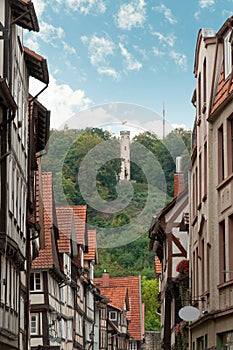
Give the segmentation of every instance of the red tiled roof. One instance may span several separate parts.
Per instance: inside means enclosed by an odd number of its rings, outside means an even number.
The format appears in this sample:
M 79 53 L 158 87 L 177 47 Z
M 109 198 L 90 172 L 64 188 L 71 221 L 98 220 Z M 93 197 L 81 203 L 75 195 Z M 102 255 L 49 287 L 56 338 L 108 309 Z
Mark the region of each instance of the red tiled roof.
M 44 228 L 45 244 L 45 248 L 40 250 L 37 258 L 32 261 L 32 268 L 49 268 L 53 266 L 52 242 L 51 237 L 51 230 L 53 223 L 53 212 L 52 208 L 53 208 L 52 185 L 52 173 L 43 173 L 42 176 L 43 199 L 44 215 L 43 214 L 44 219 Z
M 120 310 L 124 310 L 125 308 L 125 304 L 127 297 L 127 288 L 125 287 L 119 287 L 113 286 L 115 287 L 104 287 L 100 288 L 101 293 L 108 299 L 111 301 L 108 304 Z
M 87 260 L 96 260 L 97 256 L 97 252 L 96 237 L 96 230 L 88 230 L 88 252 L 86 253 L 84 253 L 84 259 Z
M 68 207 L 56 207 L 57 219 L 58 223 L 59 233 L 58 248 L 60 253 L 69 253 L 70 251 L 71 228 L 72 218 L 72 210 Z
M 212 106 L 211 114 L 214 113 L 232 92 L 233 91 L 233 87 L 232 76 L 226 80 L 225 81 L 224 74 L 224 68 L 222 64 L 221 73 L 219 79 L 217 83 L 217 90 L 214 99 L 213 108 Z
M 155 266 L 155 269 L 156 275 L 160 275 L 162 272 L 162 266 L 160 261 L 158 257 L 159 256 L 155 256 L 154 262 Z
M 127 317 L 130 321 L 128 330 L 131 336 L 136 340 L 143 340 L 143 334 L 142 332 L 144 327 L 142 324 L 144 318 L 142 314 L 141 293 L 141 276 L 131 276 L 129 277 L 115 277 L 109 278 L 108 282 L 110 287 L 121 288 L 128 288 L 129 306 L 130 310 L 127 313 Z M 103 278 L 96 278 L 93 283 L 100 285 L 102 295 L 104 295 L 105 289 L 109 287 L 107 287 L 103 287 Z
M 85 205 L 81 206 L 69 206 L 57 207 L 56 209 L 58 214 L 58 218 L 59 222 L 58 221 L 59 232 L 61 232 L 66 235 L 70 237 L 71 233 L 71 228 L 72 220 L 74 220 L 74 227 L 77 243 L 78 244 L 85 245 L 85 240 L 86 218 L 86 211 L 87 207 L 88 206 Z

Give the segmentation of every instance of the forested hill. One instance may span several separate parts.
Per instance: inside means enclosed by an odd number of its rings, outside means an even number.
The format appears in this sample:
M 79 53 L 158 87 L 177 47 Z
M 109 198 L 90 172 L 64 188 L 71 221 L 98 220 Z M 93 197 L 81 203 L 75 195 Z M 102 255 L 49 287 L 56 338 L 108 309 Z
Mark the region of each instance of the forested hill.
M 119 186 L 117 175 L 120 171 L 119 146 L 119 139 L 112 135 L 108 131 L 96 128 L 88 128 L 84 130 L 52 130 L 49 142 L 48 153 L 42 157 L 42 165 L 43 171 L 52 171 L 53 175 L 55 201 L 57 205 L 77 205 L 88 204 L 88 215 L 87 222 L 90 227 L 98 229 L 98 237 L 100 265 L 96 267 L 96 276 L 100 276 L 105 268 L 112 276 L 122 276 L 140 274 L 149 278 L 154 277 L 153 254 L 148 252 L 148 231 L 152 216 L 156 214 L 173 196 L 173 177 L 175 169 L 175 158 L 181 155 L 183 159 L 183 169 L 187 183 L 187 167 L 189 158 L 190 142 L 190 132 L 182 129 L 176 129 L 166 136 L 164 140 L 159 140 L 154 133 L 146 132 L 135 136 L 131 141 L 132 152 L 131 157 L 131 177 L 133 189 L 133 193 L 130 197 L 131 192 Z M 108 205 L 101 209 L 99 205 L 95 205 L 95 197 L 99 197 Z M 120 211 L 111 210 L 112 206 L 118 200 Z M 108 157 L 111 152 L 113 156 Z M 89 205 L 89 198 L 92 202 Z
M 151 222 L 152 216 L 159 212 L 173 196 L 173 179 L 175 168 L 175 158 L 181 155 L 183 159 L 183 169 L 187 183 L 187 168 L 189 159 L 190 141 L 190 132 L 181 129 L 177 129 L 170 133 L 163 141 L 159 140 L 155 134 L 147 132 L 135 136 L 131 141 L 130 151 L 131 167 L 131 181 L 118 181 L 118 175 L 121 168 L 119 139 L 102 129 L 91 128 L 83 130 L 74 130 L 52 131 L 49 143 L 48 153 L 42 157 L 42 171 L 52 171 L 55 200 L 56 205 L 78 205 L 87 204 L 87 220 L 88 228 L 97 230 L 98 248 L 100 264 L 95 267 L 95 276 L 100 277 L 105 268 L 111 276 L 119 276 L 142 275 L 142 299 L 145 304 L 145 330 L 151 331 L 160 329 L 159 315 L 154 311 L 159 307 L 156 297 L 158 293 L 158 285 L 154 271 L 154 254 L 148 251 L 148 230 Z

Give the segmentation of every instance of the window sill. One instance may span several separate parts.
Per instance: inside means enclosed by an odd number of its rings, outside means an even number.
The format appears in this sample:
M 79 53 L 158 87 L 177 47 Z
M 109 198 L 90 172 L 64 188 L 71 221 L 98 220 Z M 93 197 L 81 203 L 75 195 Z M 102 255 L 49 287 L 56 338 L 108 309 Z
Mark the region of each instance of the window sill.
M 232 286 L 233 284 L 233 279 L 230 280 L 226 282 L 221 283 L 218 285 L 217 286 L 218 289 L 223 289 L 229 287 L 227 286 Z
M 231 173 L 228 177 L 223 180 L 221 180 L 221 182 L 217 185 L 216 189 L 219 190 L 223 187 L 229 182 L 233 179 L 233 173 Z

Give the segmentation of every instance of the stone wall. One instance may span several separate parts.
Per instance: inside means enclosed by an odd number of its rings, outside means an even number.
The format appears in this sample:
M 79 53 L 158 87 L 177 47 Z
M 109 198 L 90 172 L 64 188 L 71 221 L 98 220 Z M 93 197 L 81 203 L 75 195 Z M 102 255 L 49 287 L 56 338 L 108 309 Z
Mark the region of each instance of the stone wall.
M 148 331 L 146 331 L 145 334 L 145 350 L 161 350 L 161 337 L 160 332 Z

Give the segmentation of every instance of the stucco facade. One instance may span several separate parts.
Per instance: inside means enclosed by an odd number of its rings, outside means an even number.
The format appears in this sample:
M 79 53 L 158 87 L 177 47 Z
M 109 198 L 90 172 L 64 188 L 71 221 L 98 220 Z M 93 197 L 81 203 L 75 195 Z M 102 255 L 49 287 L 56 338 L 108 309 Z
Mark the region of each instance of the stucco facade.
M 200 310 L 200 317 L 190 324 L 190 348 L 197 349 L 224 348 L 229 350 L 233 343 L 233 296 L 232 292 L 233 278 L 233 257 L 232 253 L 233 235 L 232 217 L 233 213 L 232 188 L 232 103 L 232 47 L 231 38 L 233 19 L 229 18 L 216 34 L 211 29 L 201 29 L 198 34 L 195 59 L 194 72 L 197 82 L 192 101 L 196 109 L 196 117 L 193 131 L 189 197 L 190 201 L 190 242 L 192 303 Z

